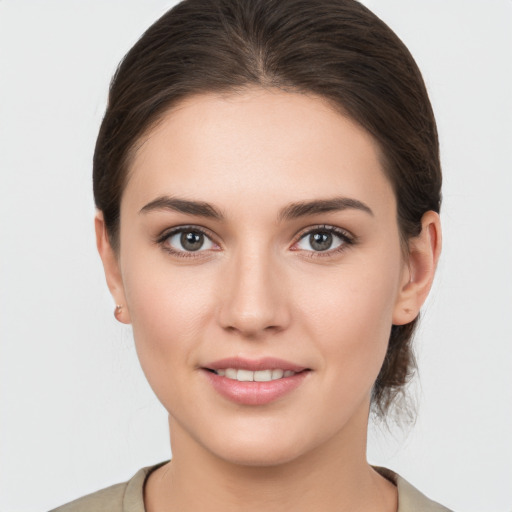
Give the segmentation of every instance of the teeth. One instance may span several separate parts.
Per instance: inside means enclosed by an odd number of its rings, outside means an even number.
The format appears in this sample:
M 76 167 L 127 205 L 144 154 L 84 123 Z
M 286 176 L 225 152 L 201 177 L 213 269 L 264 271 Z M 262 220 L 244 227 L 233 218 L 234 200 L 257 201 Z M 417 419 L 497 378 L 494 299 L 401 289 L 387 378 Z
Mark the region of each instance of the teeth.
M 284 373 L 284 371 L 280 369 L 276 369 L 272 370 L 272 380 L 279 379 L 283 377 Z
M 244 382 L 249 381 L 253 381 L 254 379 L 254 372 L 246 370 L 240 369 L 239 369 L 237 373 L 236 380 Z
M 272 379 L 272 371 L 270 370 L 264 370 L 262 371 L 255 371 L 254 374 L 254 381 L 263 382 L 271 381 Z
M 236 380 L 237 378 L 237 370 L 235 369 L 229 368 L 225 370 L 225 377 Z M 224 370 L 220 370 L 222 371 Z
M 221 369 L 215 370 L 216 374 L 233 380 L 237 380 L 241 382 L 249 382 L 253 381 L 260 382 L 266 382 L 288 377 L 295 375 L 295 372 L 288 370 L 285 371 L 281 369 L 269 369 L 256 371 L 252 371 L 243 369 L 225 368 L 227 369 Z

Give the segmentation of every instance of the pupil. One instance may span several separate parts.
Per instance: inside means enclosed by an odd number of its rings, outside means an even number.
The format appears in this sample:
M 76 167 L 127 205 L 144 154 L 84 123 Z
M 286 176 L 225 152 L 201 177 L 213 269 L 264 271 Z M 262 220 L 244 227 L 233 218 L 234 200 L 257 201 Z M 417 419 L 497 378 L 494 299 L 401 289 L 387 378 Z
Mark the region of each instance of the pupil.
M 201 233 L 193 232 L 187 232 L 181 234 L 180 241 L 183 248 L 189 251 L 197 251 L 203 245 L 204 237 Z
M 318 251 L 324 251 L 330 248 L 332 244 L 332 234 L 324 232 L 325 233 L 316 233 L 310 235 L 310 243 L 312 248 Z

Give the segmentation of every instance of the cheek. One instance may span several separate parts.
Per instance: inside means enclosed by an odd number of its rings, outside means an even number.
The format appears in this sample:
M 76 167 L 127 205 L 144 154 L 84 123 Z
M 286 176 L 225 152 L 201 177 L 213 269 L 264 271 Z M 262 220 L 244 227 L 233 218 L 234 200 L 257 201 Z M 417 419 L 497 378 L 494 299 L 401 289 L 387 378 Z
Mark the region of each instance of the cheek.
M 297 303 L 302 305 L 302 315 L 303 329 L 309 331 L 309 336 L 318 343 L 330 378 L 348 383 L 360 383 L 371 387 L 381 367 L 387 348 L 392 321 L 393 310 L 399 287 L 401 265 L 399 253 L 396 257 L 382 257 L 370 258 L 342 266 L 322 279 L 316 278 L 307 283 L 308 293 L 297 296 Z
M 193 358 L 195 348 L 200 339 L 199 334 L 210 320 L 213 291 L 209 281 L 204 275 L 191 267 L 173 268 L 162 257 L 152 261 L 148 258 L 140 257 L 134 252 L 125 265 L 126 271 L 123 276 L 127 303 L 130 313 L 137 352 L 142 366 L 150 381 L 159 376 L 154 373 L 165 372 L 166 368 L 179 361 L 182 365 Z

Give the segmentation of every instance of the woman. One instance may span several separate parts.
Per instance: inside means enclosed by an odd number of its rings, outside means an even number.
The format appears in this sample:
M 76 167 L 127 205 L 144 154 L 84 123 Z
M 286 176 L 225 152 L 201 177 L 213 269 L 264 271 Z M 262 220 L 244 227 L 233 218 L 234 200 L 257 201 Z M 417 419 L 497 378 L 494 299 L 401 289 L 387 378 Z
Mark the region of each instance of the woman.
M 419 312 L 431 286 L 441 247 L 439 216 L 441 177 L 435 121 L 421 75 L 407 49 L 387 26 L 357 2 L 345 0 L 185 0 L 158 20 L 128 53 L 114 77 L 94 156 L 97 243 L 118 321 L 132 325 L 137 352 L 148 382 L 168 412 L 173 461 L 142 469 L 128 482 L 102 490 L 57 509 L 62 511 L 111 510 L 155 511 L 172 510 L 357 510 L 374 511 L 445 510 L 391 471 L 367 465 L 366 436 L 370 406 L 383 417 L 404 389 L 414 365 L 410 343 Z

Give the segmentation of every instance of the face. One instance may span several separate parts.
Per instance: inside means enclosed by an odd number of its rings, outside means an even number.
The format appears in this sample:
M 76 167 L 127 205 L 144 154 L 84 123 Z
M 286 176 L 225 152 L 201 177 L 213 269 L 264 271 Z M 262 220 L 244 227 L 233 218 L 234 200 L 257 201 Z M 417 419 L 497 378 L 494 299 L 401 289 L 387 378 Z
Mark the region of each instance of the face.
M 243 93 L 223 96 L 208 94 L 192 97 L 179 104 L 148 134 L 133 161 L 121 205 L 120 250 L 116 260 L 118 276 L 109 278 L 116 301 L 124 304 L 123 320 L 132 323 L 137 352 L 147 379 L 170 416 L 171 434 L 225 460 L 251 465 L 274 464 L 289 461 L 334 443 L 354 444 L 354 436 L 364 436 L 372 387 L 383 361 L 392 323 L 398 323 L 404 310 L 404 287 L 410 276 L 401 250 L 394 193 L 383 172 L 376 144 L 362 128 L 330 108 L 322 99 L 301 94 L 250 89 Z

